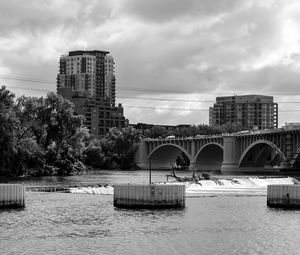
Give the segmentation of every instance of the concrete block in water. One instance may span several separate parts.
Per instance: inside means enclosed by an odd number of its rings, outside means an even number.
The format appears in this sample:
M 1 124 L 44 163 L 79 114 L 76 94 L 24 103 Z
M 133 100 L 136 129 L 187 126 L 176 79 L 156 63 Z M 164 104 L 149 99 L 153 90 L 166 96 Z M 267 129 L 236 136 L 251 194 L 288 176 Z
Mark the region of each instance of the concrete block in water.
M 124 208 L 181 208 L 185 207 L 185 185 L 173 185 L 159 184 L 137 185 L 130 184 L 126 185 L 114 185 L 114 206 Z
M 9 208 L 24 207 L 25 205 L 25 186 L 20 184 L 0 184 L 0 208 Z
M 267 205 L 271 207 L 293 208 L 300 208 L 300 185 L 294 185 L 290 184 L 292 185 L 268 185 L 267 188 Z

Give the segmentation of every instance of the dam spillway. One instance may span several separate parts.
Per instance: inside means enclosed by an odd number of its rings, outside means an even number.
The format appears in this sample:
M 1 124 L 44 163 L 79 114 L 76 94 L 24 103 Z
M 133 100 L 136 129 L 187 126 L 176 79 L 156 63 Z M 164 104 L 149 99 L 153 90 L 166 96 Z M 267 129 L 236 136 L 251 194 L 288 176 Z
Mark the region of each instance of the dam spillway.
M 267 186 L 273 184 L 287 184 L 291 185 L 295 184 L 295 179 L 290 177 L 263 178 L 255 177 L 248 177 L 224 178 L 223 177 L 213 180 L 201 180 L 195 183 L 185 182 L 167 182 L 166 185 L 178 185 L 180 184 L 185 186 L 185 193 L 186 197 L 195 196 L 209 196 L 240 195 L 255 196 L 257 195 L 262 196 L 266 196 L 267 192 Z M 81 194 L 104 195 L 114 195 L 114 186 L 108 185 L 100 186 L 78 187 L 70 188 L 69 193 Z

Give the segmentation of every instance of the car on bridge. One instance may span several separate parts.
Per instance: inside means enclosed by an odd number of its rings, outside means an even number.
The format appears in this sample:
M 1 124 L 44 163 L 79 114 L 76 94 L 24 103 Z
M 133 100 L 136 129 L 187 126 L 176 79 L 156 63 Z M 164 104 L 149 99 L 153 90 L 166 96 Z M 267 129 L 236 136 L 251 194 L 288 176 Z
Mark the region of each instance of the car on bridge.
M 168 136 L 164 139 L 170 140 L 171 139 L 175 139 L 175 136 L 174 135 L 170 135 Z

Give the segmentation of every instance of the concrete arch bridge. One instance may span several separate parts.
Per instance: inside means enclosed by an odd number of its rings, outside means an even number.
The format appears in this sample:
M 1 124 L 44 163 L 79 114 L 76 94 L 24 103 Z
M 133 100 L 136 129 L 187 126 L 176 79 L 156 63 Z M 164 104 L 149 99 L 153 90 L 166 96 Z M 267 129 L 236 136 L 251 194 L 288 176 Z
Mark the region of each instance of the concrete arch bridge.
M 229 172 L 266 172 L 281 168 L 300 168 L 300 129 L 287 130 L 281 129 L 276 130 L 245 132 L 214 136 L 205 136 L 189 138 L 161 139 L 152 139 L 144 140 L 140 142 L 136 156 L 137 165 L 142 169 L 148 169 L 150 161 L 152 169 L 171 169 L 171 164 L 175 163 L 177 157 L 183 154 L 190 160 L 189 170 L 194 170 L 198 169 L 208 171 L 216 170 L 224 173 Z

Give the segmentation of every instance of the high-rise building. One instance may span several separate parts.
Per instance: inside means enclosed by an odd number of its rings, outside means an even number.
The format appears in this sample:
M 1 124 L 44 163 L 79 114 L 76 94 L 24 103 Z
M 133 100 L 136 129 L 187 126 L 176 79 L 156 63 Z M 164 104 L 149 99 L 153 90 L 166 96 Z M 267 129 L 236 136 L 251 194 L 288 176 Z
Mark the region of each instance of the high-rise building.
M 115 100 L 116 94 L 115 87 L 116 81 L 114 73 L 114 64 L 115 64 L 112 56 L 108 55 L 105 58 L 105 83 L 104 92 L 105 96 L 109 98 L 111 104 L 114 105 L 115 105 Z
M 242 126 L 246 129 L 251 129 L 255 128 L 262 129 L 273 129 L 278 127 L 278 104 L 273 102 L 273 96 L 253 95 L 245 95 L 241 96 L 233 95 L 235 96 L 217 97 L 216 102 L 209 110 L 209 124 L 213 126 L 218 126 L 227 123 L 232 123 L 238 124 Z
M 128 123 L 123 114 L 123 108 L 120 103 L 116 108 L 116 81 L 114 71 L 114 58 L 106 51 L 98 51 L 100 50 L 86 51 L 79 50 L 69 52 L 68 55 L 62 55 L 59 62 L 59 72 L 57 76 L 57 93 L 68 99 L 74 103 L 75 112 L 84 115 L 86 119 L 86 124 L 92 134 L 96 136 L 106 135 L 110 127 L 123 127 Z

